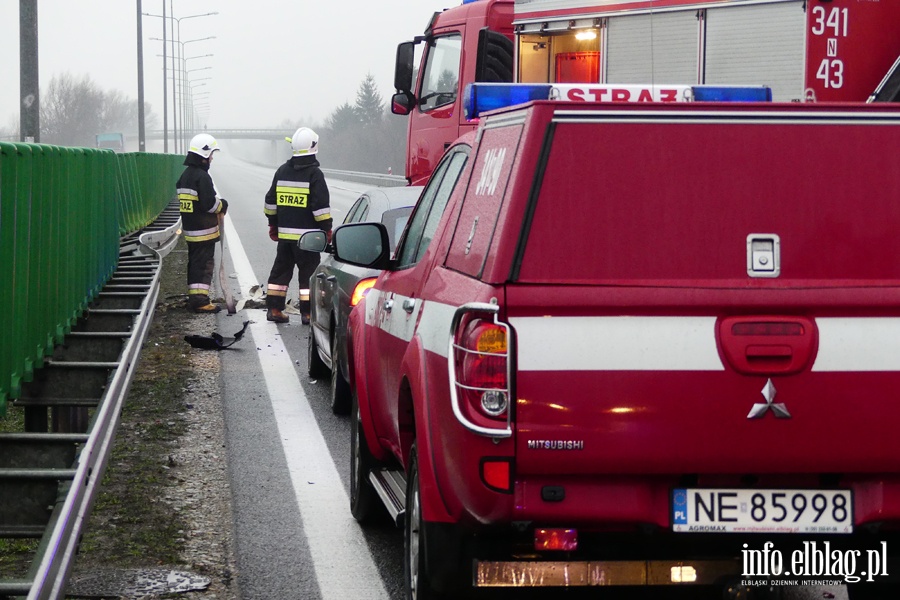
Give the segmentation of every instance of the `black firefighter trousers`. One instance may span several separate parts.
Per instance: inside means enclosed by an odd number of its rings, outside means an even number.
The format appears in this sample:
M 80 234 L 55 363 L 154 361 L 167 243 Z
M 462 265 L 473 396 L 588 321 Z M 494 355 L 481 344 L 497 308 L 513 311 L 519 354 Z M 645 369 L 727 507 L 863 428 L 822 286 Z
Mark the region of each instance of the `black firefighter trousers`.
M 199 242 L 187 242 L 188 250 L 188 257 L 187 278 L 190 308 L 196 308 L 210 304 L 209 294 L 214 270 L 214 264 L 216 240 L 210 240 Z
M 268 309 L 285 310 L 287 290 L 293 275 L 294 266 L 298 271 L 298 283 L 300 287 L 300 312 L 306 315 L 310 314 L 309 281 L 320 262 L 320 257 L 319 253 L 301 250 L 296 241 L 279 241 L 277 245 L 276 256 L 268 281 L 266 303 Z

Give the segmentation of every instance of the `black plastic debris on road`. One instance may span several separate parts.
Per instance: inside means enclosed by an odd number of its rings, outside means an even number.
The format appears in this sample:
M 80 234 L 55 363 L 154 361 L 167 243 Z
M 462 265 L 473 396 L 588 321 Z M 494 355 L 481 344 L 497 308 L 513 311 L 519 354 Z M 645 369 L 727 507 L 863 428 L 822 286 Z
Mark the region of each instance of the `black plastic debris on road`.
M 207 350 L 222 350 L 228 348 L 241 339 L 251 321 L 249 320 L 243 322 L 243 328 L 230 337 L 224 337 L 216 332 L 212 332 L 209 336 L 193 335 L 188 335 L 184 336 L 184 340 L 189 343 L 192 347 Z

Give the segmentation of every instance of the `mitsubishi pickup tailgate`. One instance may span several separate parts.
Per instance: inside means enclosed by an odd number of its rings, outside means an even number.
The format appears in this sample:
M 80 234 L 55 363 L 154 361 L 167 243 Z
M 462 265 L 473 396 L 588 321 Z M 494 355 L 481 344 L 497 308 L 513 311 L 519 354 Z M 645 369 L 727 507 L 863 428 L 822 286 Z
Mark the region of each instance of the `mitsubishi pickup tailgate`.
M 517 467 L 519 473 L 748 473 L 897 472 L 900 453 L 900 399 L 900 120 L 897 112 L 824 108 L 802 112 L 772 105 L 761 109 L 648 111 L 601 109 L 556 111 L 524 214 L 520 245 L 512 264 L 505 316 L 514 329 Z
M 810 290 L 796 294 L 809 300 L 803 310 L 784 293 L 785 302 L 751 303 L 745 291 L 634 288 L 509 286 L 507 297 L 515 340 L 516 371 L 515 382 L 518 473 L 613 474 L 896 472 L 900 447 L 895 425 L 900 421 L 900 317 L 885 316 L 885 308 L 900 306 L 900 289 L 858 290 Z M 840 310 L 815 302 L 815 298 L 847 298 Z M 850 297 L 872 301 L 866 312 L 849 303 Z

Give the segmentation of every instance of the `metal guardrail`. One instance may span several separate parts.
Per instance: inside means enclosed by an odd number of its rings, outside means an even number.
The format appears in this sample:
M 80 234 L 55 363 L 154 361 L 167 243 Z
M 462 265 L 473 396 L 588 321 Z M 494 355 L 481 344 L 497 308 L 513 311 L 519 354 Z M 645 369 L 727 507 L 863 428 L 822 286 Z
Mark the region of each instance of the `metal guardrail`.
M 153 314 L 158 295 L 161 259 L 176 244 L 181 222 L 177 202 L 173 202 L 154 224 L 138 235 L 125 236 L 120 243 L 120 259 L 115 273 L 31 383 L 24 384 L 21 396 L 11 403 L 26 412 L 25 423 L 48 422 L 48 409 L 54 432 L 0 433 L 0 537 L 40 537 L 40 542 L 26 576 L 0 581 L 0 595 L 27 596 L 28 600 L 63 599 L 80 540 L 102 481 L 118 427 L 121 412 Z
M 331 169 L 321 169 L 326 176 L 332 176 L 336 178 L 375 186 L 388 187 L 398 187 L 407 185 L 407 181 L 404 176 L 388 175 Z
M 0 307 L 6 316 L 0 323 L 0 412 L 21 411 L 21 431 L 0 433 L 0 538 L 31 538 L 40 540 L 27 573 L 0 580 L 0 595 L 45 599 L 63 598 L 77 547 L 105 471 L 121 410 L 156 303 L 161 257 L 172 248 L 181 225 L 177 204 L 172 199 L 173 185 L 181 168 L 182 157 L 170 155 L 123 155 L 101 150 L 0 143 L 0 262 L 11 267 L 0 270 Z
M 284 141 L 286 135 L 290 136 L 293 130 L 257 128 L 245 129 L 232 128 L 228 129 L 216 129 L 188 131 L 185 138 L 189 139 L 199 133 L 207 133 L 218 139 L 258 139 L 265 140 Z M 149 140 L 163 140 L 167 132 L 161 130 L 147 130 L 144 137 Z M 168 132 L 168 136 L 172 136 L 172 132 Z

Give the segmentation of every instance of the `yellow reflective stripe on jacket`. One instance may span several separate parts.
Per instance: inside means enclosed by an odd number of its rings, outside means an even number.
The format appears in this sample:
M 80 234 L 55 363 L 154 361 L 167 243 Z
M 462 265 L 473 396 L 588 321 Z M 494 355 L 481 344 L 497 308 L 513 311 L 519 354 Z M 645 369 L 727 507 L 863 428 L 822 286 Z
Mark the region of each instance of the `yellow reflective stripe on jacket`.
M 330 208 L 324 208 L 314 211 L 313 210 L 313 215 L 316 222 L 331 219 Z
M 277 204 L 272 204 L 266 203 L 264 207 L 264 214 L 268 216 L 273 216 L 277 214 Z
M 186 241 L 191 242 L 195 242 L 206 241 L 218 238 L 219 236 L 219 229 L 217 226 L 212 228 L 201 230 L 185 230 L 183 231 Z
M 294 241 L 298 240 L 303 233 L 314 231 L 320 231 L 316 229 L 300 229 L 294 228 L 278 227 L 278 234 L 279 240 Z

